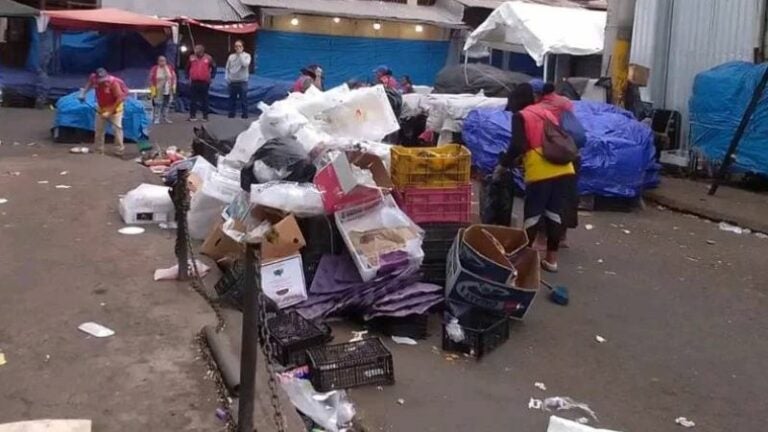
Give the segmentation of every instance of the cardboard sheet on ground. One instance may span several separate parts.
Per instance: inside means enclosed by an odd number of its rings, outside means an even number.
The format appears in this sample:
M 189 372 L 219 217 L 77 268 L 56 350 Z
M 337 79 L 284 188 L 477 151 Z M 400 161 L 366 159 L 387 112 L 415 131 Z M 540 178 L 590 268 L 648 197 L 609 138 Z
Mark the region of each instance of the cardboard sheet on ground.
M 551 416 L 548 427 L 547 432 L 621 432 L 607 429 L 598 429 L 572 421 L 555 416 Z
M 36 420 L 16 422 L 12 423 L 0 424 L 0 432 L 91 432 L 92 428 L 92 424 L 91 420 L 57 420 L 47 419 L 45 420 Z
M 508 51 L 515 51 L 522 47 L 541 67 L 547 54 L 591 55 L 602 52 L 604 45 L 604 37 L 607 13 L 603 11 L 598 11 L 576 8 L 552 6 L 512 1 L 503 4 L 491 13 L 489 17 L 468 36 L 463 51 L 476 52 L 480 48 L 488 47 Z

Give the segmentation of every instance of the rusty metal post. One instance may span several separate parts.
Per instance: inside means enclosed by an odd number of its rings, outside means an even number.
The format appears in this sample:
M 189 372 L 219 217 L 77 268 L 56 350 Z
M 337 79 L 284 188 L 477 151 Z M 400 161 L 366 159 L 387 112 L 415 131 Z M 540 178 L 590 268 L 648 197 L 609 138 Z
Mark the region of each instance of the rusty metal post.
M 259 283 L 256 279 L 259 275 L 255 268 L 258 264 L 259 245 L 246 244 L 244 261 L 244 288 L 241 351 L 238 420 L 237 428 L 238 432 L 253 432 L 253 415 L 256 391 L 256 372 L 259 343 L 259 303 L 258 299 Z
M 189 244 L 188 240 L 189 236 L 187 221 L 187 214 L 189 210 L 189 195 L 187 183 L 187 170 L 183 169 L 179 169 L 176 183 L 173 187 L 171 194 L 175 210 L 175 215 L 177 226 L 175 251 L 179 270 L 177 279 L 183 281 L 189 279 Z

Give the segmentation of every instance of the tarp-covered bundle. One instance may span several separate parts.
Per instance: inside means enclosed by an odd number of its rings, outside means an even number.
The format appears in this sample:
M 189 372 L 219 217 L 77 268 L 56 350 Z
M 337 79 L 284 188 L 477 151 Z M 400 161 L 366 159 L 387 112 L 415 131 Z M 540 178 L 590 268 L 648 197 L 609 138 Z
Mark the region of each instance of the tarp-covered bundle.
M 482 91 L 487 97 L 508 97 L 512 89 L 519 83 L 529 82 L 532 77 L 521 73 L 502 70 L 486 64 L 469 64 L 449 66 L 442 69 L 437 76 L 434 87 L 433 93 L 446 94 L 477 94 Z
M 509 1 L 498 7 L 467 39 L 463 49 L 471 54 L 479 49 L 490 48 L 513 51 L 521 47 L 541 66 L 547 54 L 592 55 L 603 51 L 607 12 L 602 11 L 552 6 L 515 1 Z
M 84 103 L 78 99 L 79 92 L 73 93 L 59 99 L 56 105 L 56 116 L 54 122 L 54 128 L 65 127 L 94 131 L 94 126 L 97 103 L 95 99 L 95 91 L 91 90 L 87 95 Z M 125 139 L 136 141 L 147 136 L 150 122 L 141 102 L 132 98 L 126 98 L 124 105 L 123 127 Z M 112 134 L 112 127 L 107 121 L 107 133 Z
M 618 198 L 637 198 L 647 188 L 655 187 L 659 181 L 658 166 L 655 161 L 655 149 L 651 129 L 637 121 L 631 113 L 611 105 L 588 101 L 574 102 L 575 114 L 587 131 L 587 143 L 581 150 L 581 169 L 579 181 L 579 191 L 581 195 L 593 195 Z M 496 165 L 501 153 L 507 149 L 511 136 L 511 120 L 510 113 L 492 109 L 485 109 L 472 111 L 464 121 L 463 139 L 473 154 L 473 165 L 486 174 L 491 172 Z
M 744 62 L 730 62 L 699 74 L 694 81 L 693 95 L 690 101 L 690 122 L 693 145 L 701 150 L 708 159 L 717 162 L 722 161 L 745 111 L 766 68 L 766 64 L 756 65 Z M 735 156 L 733 167 L 737 169 L 757 173 L 768 174 L 768 143 L 765 139 L 768 135 L 768 102 L 765 91 L 741 140 Z

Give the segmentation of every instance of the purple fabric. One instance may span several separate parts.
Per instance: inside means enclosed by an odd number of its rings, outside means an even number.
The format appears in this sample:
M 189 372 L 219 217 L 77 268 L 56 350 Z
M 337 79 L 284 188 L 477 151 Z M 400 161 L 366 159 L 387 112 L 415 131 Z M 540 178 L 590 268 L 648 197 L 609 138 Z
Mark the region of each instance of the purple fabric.
M 403 308 L 394 312 L 370 312 L 364 315 L 365 321 L 384 316 L 391 317 L 403 317 L 414 314 L 424 314 L 431 308 L 443 302 L 444 300 L 443 296 L 439 296 L 420 304 Z

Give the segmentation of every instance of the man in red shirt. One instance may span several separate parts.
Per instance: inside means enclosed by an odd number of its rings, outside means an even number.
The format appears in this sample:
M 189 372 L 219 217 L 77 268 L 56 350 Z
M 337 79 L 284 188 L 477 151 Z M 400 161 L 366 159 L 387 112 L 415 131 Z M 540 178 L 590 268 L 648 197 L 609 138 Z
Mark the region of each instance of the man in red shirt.
M 203 121 L 208 121 L 209 107 L 209 90 L 211 82 L 216 73 L 216 65 L 214 59 L 209 55 L 205 53 L 205 49 L 203 45 L 196 45 L 194 49 L 194 53 L 190 58 L 188 64 L 188 73 L 191 83 L 191 93 L 190 114 L 189 121 L 197 121 L 197 112 L 199 108 L 202 111 Z
M 126 85 L 121 79 L 108 74 L 104 68 L 98 68 L 95 73 L 91 74 L 86 85 L 81 91 L 79 98 L 84 103 L 87 92 L 91 89 L 95 89 L 97 103 L 98 107 L 93 107 L 96 112 L 94 141 L 100 152 L 104 155 L 106 121 L 112 124 L 114 142 L 117 147 L 116 155 L 122 156 L 125 150 L 122 124 L 124 107 L 124 101 L 128 93 L 128 89 Z

